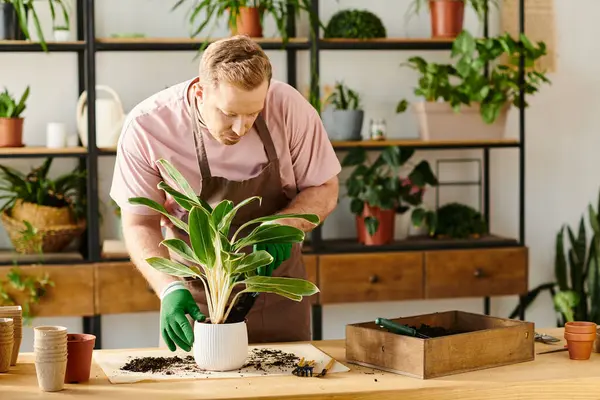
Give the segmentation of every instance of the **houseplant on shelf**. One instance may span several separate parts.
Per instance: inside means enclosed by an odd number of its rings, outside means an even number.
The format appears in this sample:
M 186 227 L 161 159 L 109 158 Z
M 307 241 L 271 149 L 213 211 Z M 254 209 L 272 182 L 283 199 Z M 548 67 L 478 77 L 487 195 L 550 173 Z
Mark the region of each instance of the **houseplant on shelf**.
M 483 22 L 492 5 L 498 7 L 498 0 L 412 0 L 411 4 L 407 11 L 407 15 L 419 14 L 422 9 L 427 6 L 430 12 L 431 34 L 433 39 L 441 39 L 454 38 L 463 30 L 465 7 L 466 4 L 470 5 L 476 13 L 480 22 Z
M 266 15 L 272 16 L 275 21 L 276 28 L 284 44 L 288 44 L 289 38 L 287 27 L 288 17 L 299 15 L 301 10 L 308 12 L 312 22 L 315 17 L 311 7 L 311 0 L 204 0 L 202 1 L 193 1 L 189 11 L 189 22 L 192 27 L 191 37 L 196 37 L 202 33 L 212 20 L 217 24 L 219 19 L 225 16 L 232 35 L 242 34 L 257 38 L 263 38 L 263 22 Z M 189 1 L 189 0 L 178 0 L 172 8 L 173 11 Z M 203 44 L 200 50 L 204 49 L 211 42 L 207 39 Z
M 345 9 L 337 12 L 331 17 L 324 30 L 324 39 L 372 39 L 385 38 L 387 35 L 387 31 L 380 18 L 376 15 L 368 10 L 350 9 Z
M 19 40 L 32 39 L 28 27 L 29 15 L 32 16 L 38 39 L 43 50 L 48 51 L 47 45 L 39 19 L 34 7 L 34 0 L 0 0 L 0 5 L 5 18 L 9 21 L 18 21 L 18 27 L 15 26 L 13 22 L 10 23 L 10 34 L 15 37 L 5 39 Z M 46 0 L 48 3 L 53 24 L 55 22 L 58 8 L 61 10 L 65 25 L 68 26 L 70 21 L 68 8 L 63 0 Z M 41 3 L 41 0 L 36 3 Z
M 22 114 L 26 108 L 26 102 L 30 93 L 30 89 L 28 85 L 18 101 L 11 94 L 6 88 L 0 95 L 0 147 L 22 147 L 23 143 L 22 139 L 23 135 L 23 126 L 24 120 Z
M 150 199 L 139 197 L 129 199 L 129 203 L 148 207 L 166 216 L 175 225 L 189 235 L 189 244 L 180 239 L 166 239 L 160 243 L 180 258 L 182 262 L 160 257 L 152 257 L 145 260 L 156 270 L 175 276 L 200 280 L 204 286 L 209 317 L 207 321 L 194 321 L 194 356 L 198 365 L 205 370 L 231 370 L 240 368 L 246 361 L 248 346 L 246 322 L 232 323 L 227 322 L 228 315 L 243 293 L 274 293 L 295 301 L 301 301 L 304 296 L 309 296 L 318 292 L 318 288 L 310 282 L 302 279 L 265 276 L 258 275 L 257 268 L 271 264 L 273 258 L 267 251 L 259 250 L 245 254 L 245 249 L 258 244 L 275 243 L 301 243 L 304 239 L 304 232 L 294 227 L 277 224 L 277 220 L 285 218 L 302 218 L 314 224 L 319 224 L 319 218 L 312 214 L 281 214 L 257 218 L 241 225 L 234 232 L 229 229 L 238 210 L 254 201 L 261 201 L 260 197 L 253 196 L 236 204 L 228 200 L 220 201 L 214 208 L 198 197 L 181 173 L 168 161 L 162 159 L 157 162 L 163 168 L 171 181 L 177 185 L 176 189 L 163 181 L 158 186 L 189 212 L 188 223 L 168 213 L 164 207 Z M 238 285 L 245 287 L 233 295 Z M 255 226 L 246 236 L 241 233 Z
M 80 190 L 85 187 L 85 180 L 86 172 L 76 170 L 53 179 L 48 178 L 48 174 L 53 158 L 48 158 L 41 166 L 26 174 L 5 165 L 0 165 L 0 192 L 7 201 L 0 209 L 2 222 L 16 250 L 22 253 L 35 253 L 41 240 L 43 253 L 62 251 L 73 239 L 82 234 L 86 227 L 85 212 L 85 191 Z M 36 240 L 25 241 L 21 240 L 22 233 L 30 225 L 35 231 Z
M 401 177 L 400 171 L 408 162 L 414 153 L 414 149 L 401 148 L 392 146 L 384 149 L 374 162 L 370 163 L 367 157 L 367 151 L 363 148 L 352 148 L 341 162 L 343 167 L 355 167 L 350 176 L 346 181 L 347 193 L 351 200 L 350 208 L 356 219 L 358 241 L 367 245 L 382 245 L 390 243 L 394 239 L 395 217 L 397 213 L 403 214 L 413 208 L 412 214 L 420 212 L 424 191 L 427 185 L 434 186 L 439 182 L 433 173 L 428 162 L 424 160 L 413 166 L 412 170 L 405 177 Z
M 335 140 L 362 140 L 361 134 L 364 117 L 364 111 L 361 107 L 359 94 L 354 90 L 348 87 L 342 82 L 336 82 L 335 89 L 326 99 L 324 104 L 325 108 L 322 114 L 323 123 L 330 139 Z
M 508 34 L 490 38 L 476 39 L 467 31 L 463 31 L 453 43 L 451 57 L 456 61 L 452 64 L 430 63 L 420 57 L 411 57 L 405 65 L 419 72 L 418 86 L 413 90 L 416 96 L 423 97 L 424 101 L 414 103 L 413 111 L 418 119 L 421 137 L 425 140 L 497 140 L 504 136 L 508 111 L 511 105 L 520 107 L 519 56 L 520 43 Z M 546 45 L 542 42 L 533 45 L 525 35 L 520 36 L 523 46 L 526 71 L 523 89 L 527 96 L 538 92 L 542 83 L 551 83 L 543 73 L 535 70 L 535 61 L 546 54 Z M 405 98 L 398 103 L 396 112 L 401 113 L 407 110 L 409 103 Z M 485 73 L 486 62 L 490 64 L 488 77 Z M 522 106 L 528 107 L 526 100 Z

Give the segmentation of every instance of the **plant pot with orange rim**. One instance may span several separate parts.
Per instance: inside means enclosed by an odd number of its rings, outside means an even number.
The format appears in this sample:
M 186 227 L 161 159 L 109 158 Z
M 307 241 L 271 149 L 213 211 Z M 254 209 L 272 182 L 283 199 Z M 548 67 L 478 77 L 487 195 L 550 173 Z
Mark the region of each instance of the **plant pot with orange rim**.
M 26 102 L 29 96 L 30 90 L 29 85 L 18 100 L 5 88 L 0 95 L 0 147 L 23 147 L 23 132 L 24 118 L 21 116 L 26 108 Z
M 374 161 L 370 162 L 367 151 L 359 147 L 351 149 L 342 161 L 342 167 L 354 167 L 353 171 L 345 183 L 348 196 L 351 200 L 350 208 L 356 219 L 358 242 L 367 245 L 381 245 L 388 244 L 394 240 L 395 222 L 394 218 L 398 213 L 403 214 L 413 208 L 413 216 L 419 212 L 426 185 L 437 185 L 437 181 L 427 161 L 422 161 L 415 165 L 408 163 L 415 150 L 391 146 L 384 149 Z M 402 167 L 412 167 L 405 178 L 401 177 Z
M 232 35 L 246 35 L 253 38 L 263 38 L 263 27 L 262 23 L 263 17 L 263 9 L 258 7 L 241 7 L 238 9 L 230 9 L 231 18 L 235 18 L 236 24 L 230 26 Z
M 596 338 L 596 332 L 582 334 L 565 332 L 564 337 L 566 340 L 570 359 L 575 360 L 586 360 L 590 358 Z

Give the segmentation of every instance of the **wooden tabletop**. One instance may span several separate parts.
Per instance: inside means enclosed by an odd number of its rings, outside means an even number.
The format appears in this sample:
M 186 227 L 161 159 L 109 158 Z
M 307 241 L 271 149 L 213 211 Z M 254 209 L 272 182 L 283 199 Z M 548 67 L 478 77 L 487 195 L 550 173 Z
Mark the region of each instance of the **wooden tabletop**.
M 5 400 L 19 399 L 58 398 L 106 399 L 115 400 L 139 398 L 146 400 L 155 399 L 350 399 L 368 400 L 408 399 L 521 399 L 600 399 L 600 354 L 593 353 L 589 361 L 571 361 L 566 351 L 536 355 L 535 361 L 427 380 L 416 379 L 347 364 L 344 357 L 344 342 L 340 340 L 312 342 L 313 344 L 352 369 L 348 372 L 333 374 L 317 379 L 300 378 L 295 376 L 247 378 L 124 384 L 111 384 L 97 365 L 92 366 L 92 379 L 87 384 L 67 384 L 62 392 L 44 393 L 39 390 L 31 353 L 21 353 L 17 366 L 11 368 L 9 373 L 0 374 L 0 399 Z M 562 329 L 538 330 L 562 338 Z M 536 343 L 536 353 L 543 347 L 552 346 Z

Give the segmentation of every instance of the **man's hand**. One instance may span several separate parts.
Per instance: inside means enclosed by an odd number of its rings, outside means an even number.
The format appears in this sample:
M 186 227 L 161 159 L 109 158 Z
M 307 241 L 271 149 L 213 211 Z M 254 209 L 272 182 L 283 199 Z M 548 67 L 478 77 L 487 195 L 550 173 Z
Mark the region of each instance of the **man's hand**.
M 190 324 L 186 316 L 187 313 L 195 320 L 200 322 L 204 321 L 205 317 L 201 312 L 190 292 L 181 282 L 177 282 L 170 285 L 165 288 L 161 297 L 160 322 L 160 327 L 162 336 L 166 344 L 171 351 L 176 351 L 176 345 L 188 353 L 190 351 L 194 341 L 194 337 L 193 328 Z
M 292 244 L 287 243 L 283 244 L 258 244 L 254 245 L 254 251 L 263 250 L 267 251 L 274 259 L 272 263 L 266 266 L 259 267 L 257 271 L 258 275 L 263 276 L 271 276 L 274 270 L 278 268 L 282 263 L 288 259 L 291 255 Z

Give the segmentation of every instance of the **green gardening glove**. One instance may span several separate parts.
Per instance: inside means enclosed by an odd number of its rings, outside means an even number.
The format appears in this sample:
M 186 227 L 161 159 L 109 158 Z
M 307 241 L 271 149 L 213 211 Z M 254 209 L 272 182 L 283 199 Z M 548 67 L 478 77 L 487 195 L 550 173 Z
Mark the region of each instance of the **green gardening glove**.
M 290 258 L 291 254 L 292 244 L 288 243 L 281 244 L 258 244 L 254 245 L 254 251 L 264 250 L 268 252 L 273 258 L 273 262 L 266 266 L 259 267 L 257 270 L 258 276 L 272 276 L 273 271 L 279 267 L 283 262 Z
M 176 345 L 185 351 L 189 353 L 194 342 L 193 328 L 186 316 L 187 313 L 195 320 L 201 322 L 206 320 L 192 296 L 191 292 L 180 282 L 177 282 L 167 286 L 163 291 L 161 298 L 160 319 L 160 327 L 162 336 L 166 344 L 171 351 L 176 351 Z

